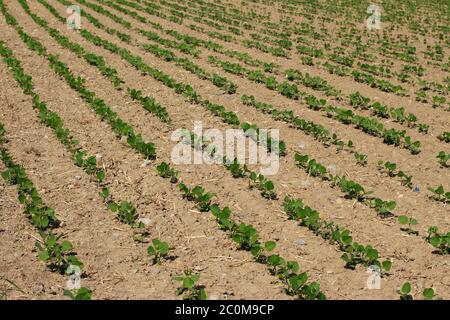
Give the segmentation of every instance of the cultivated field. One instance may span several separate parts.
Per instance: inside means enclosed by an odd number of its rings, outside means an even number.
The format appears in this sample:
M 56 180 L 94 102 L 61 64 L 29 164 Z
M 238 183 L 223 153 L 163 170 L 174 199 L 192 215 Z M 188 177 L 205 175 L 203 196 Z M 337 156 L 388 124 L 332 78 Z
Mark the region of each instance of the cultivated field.
M 0 211 L 0 299 L 409 299 L 450 299 L 450 111 L 450 2 L 445 0 L 389 0 L 372 4 L 365 1 L 313 0 L 0 0 Z M 243 141 L 267 152 L 279 170 L 262 176 L 260 163 L 249 164 L 250 152 L 242 160 L 222 153 L 218 141 L 207 138 L 206 129 L 228 130 L 239 129 Z M 174 148 L 182 146 L 218 163 L 180 163 L 174 160 Z M 273 130 L 267 140 L 263 129 L 279 129 L 278 138 Z M 173 132 L 183 133 L 184 144 L 173 138 Z M 201 122 L 204 131 L 195 131 L 194 124 Z

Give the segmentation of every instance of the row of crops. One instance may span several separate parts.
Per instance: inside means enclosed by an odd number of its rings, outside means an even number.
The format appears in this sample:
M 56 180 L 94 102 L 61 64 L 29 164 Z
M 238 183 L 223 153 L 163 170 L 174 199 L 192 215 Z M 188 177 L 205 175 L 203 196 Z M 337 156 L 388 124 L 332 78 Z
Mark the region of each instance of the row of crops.
M 446 3 L 439 1 L 408 11 L 400 4 L 388 7 L 384 32 L 370 33 L 355 23 L 366 16 L 362 5 L 355 4 L 354 11 L 342 8 L 338 2 L 278 1 L 244 1 L 239 5 L 229 1 L 183 0 L 179 1 L 107 0 L 0 1 L 0 10 L 5 23 L 2 27 L 21 41 L 31 54 L 46 61 L 48 69 L 79 97 L 79 103 L 96 117 L 130 153 L 140 157 L 146 169 L 156 172 L 160 183 L 168 186 L 199 215 L 210 213 L 218 232 L 226 234 L 237 250 L 245 252 L 250 262 L 262 265 L 290 298 L 312 300 L 327 299 L 327 292 L 313 270 L 301 267 L 275 235 L 268 238 L 256 216 L 247 221 L 222 193 L 193 182 L 190 172 L 174 166 L 161 139 L 126 116 L 83 74 L 61 52 L 70 53 L 108 83 L 110 90 L 126 101 L 135 103 L 156 128 L 174 130 L 180 123 L 180 115 L 158 93 L 135 84 L 123 70 L 130 70 L 156 82 L 171 94 L 200 110 L 223 128 L 240 128 L 245 137 L 281 158 L 281 170 L 294 180 L 301 176 L 314 183 L 311 188 L 326 188 L 352 205 L 350 210 L 364 209 L 365 219 L 388 225 L 393 234 L 383 240 L 383 248 L 375 248 L 370 239 L 348 221 L 338 221 L 318 201 L 296 196 L 300 181 L 287 191 L 280 176 L 265 176 L 236 158 L 221 157 L 219 166 L 230 181 L 268 209 L 266 215 L 275 215 L 271 208 L 277 207 L 287 223 L 295 222 L 296 226 L 338 252 L 343 268 L 355 273 L 376 266 L 385 282 L 396 276 L 399 299 L 438 298 L 447 293 L 434 291 L 433 286 L 421 287 L 419 295 L 414 294 L 414 282 L 403 276 L 387 246 L 395 246 L 395 239 L 405 237 L 426 245 L 429 255 L 443 260 L 450 251 L 450 234 L 447 221 L 450 192 L 448 184 L 450 87 L 448 47 L 450 40 L 445 13 Z M 97 189 L 97 196 L 114 219 L 131 229 L 135 243 L 146 248 L 146 255 L 140 258 L 152 265 L 171 267 L 173 246 L 166 239 L 155 237 L 143 221 L 138 202 L 120 198 L 112 190 L 117 178 L 104 164 L 110 161 L 84 149 L 89 141 L 82 141 L 61 114 L 51 108 L 50 97 L 40 94 L 31 71 L 26 70 L 13 44 L 0 37 L 0 55 L 17 85 L 32 102 L 30 110 L 42 125 L 50 129 L 74 165 L 82 170 Z M 46 204 L 24 167 L 11 156 L 10 129 L 8 124 L 0 123 L 0 156 L 5 168 L 1 175 L 7 184 L 15 185 L 25 215 L 39 236 L 36 245 L 38 259 L 63 278 L 72 277 L 75 269 L 84 278 L 90 277 L 69 236 L 58 231 L 61 223 L 55 210 Z M 182 274 L 173 277 L 177 295 L 190 300 L 207 300 L 209 288 L 201 284 L 200 273 L 186 268 Z M 426 207 L 415 208 L 414 203 L 377 190 L 377 185 L 365 178 L 372 175 L 383 178 L 389 189 L 394 186 L 409 199 L 415 199 L 436 211 L 423 213 Z M 268 122 L 315 143 L 312 149 L 298 148 L 298 141 L 282 134 L 279 139 L 262 134 Z M 214 155 L 216 148 L 207 137 L 186 130 L 184 136 L 191 149 Z M 67 30 L 65 7 L 79 5 L 82 23 L 78 30 Z M 95 299 L 95 288 L 82 287 L 62 292 L 72 299 Z M 329 158 L 343 158 L 342 171 L 329 166 Z M 421 172 L 411 163 L 427 163 L 432 173 Z M 30 27 L 38 28 L 45 38 L 30 32 Z M 341 85 L 340 81 L 352 83 L 351 89 Z M 407 107 L 395 103 L 410 100 Z M 372 143 L 379 152 L 370 153 Z M 380 97 L 391 96 L 385 104 Z M 426 17 L 418 21 L 419 12 Z M 407 33 L 397 33 L 402 27 Z M 333 24 L 336 30 L 326 29 Z

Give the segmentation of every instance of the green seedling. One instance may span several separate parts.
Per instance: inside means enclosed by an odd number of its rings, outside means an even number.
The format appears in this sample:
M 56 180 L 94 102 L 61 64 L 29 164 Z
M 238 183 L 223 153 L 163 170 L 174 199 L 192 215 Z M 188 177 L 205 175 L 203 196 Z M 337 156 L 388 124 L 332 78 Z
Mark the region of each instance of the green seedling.
M 192 272 L 186 270 L 182 276 L 178 276 L 174 277 L 174 280 L 181 282 L 181 286 L 176 290 L 177 295 L 183 295 L 183 300 L 206 300 L 207 298 L 206 292 L 204 286 L 198 285 L 197 284 L 201 274 L 192 274 Z
M 219 206 L 215 204 L 212 204 L 210 208 L 212 214 L 215 216 L 220 228 L 223 230 L 227 230 L 229 231 L 234 229 L 235 227 L 235 223 L 230 218 L 231 210 L 227 207 L 226 206 L 223 210 L 219 208 Z
M 238 244 L 238 248 L 243 250 L 247 250 L 251 251 L 254 247 L 259 246 L 258 237 L 259 239 L 259 237 L 256 230 L 254 229 L 252 225 L 247 225 L 243 223 L 241 223 L 233 230 L 232 239 L 234 241 Z
M 261 194 L 264 198 L 273 200 L 278 198 L 274 190 L 274 186 L 273 182 L 267 179 L 264 175 L 255 173 L 256 172 L 250 172 L 250 177 L 249 175 L 250 183 L 250 188 L 256 187 L 257 189 L 261 191 Z
M 309 159 L 308 155 L 302 155 L 298 153 L 296 153 L 294 157 L 297 166 L 302 168 L 306 170 L 309 175 L 316 177 L 324 177 L 326 173 L 327 172 L 325 167 L 314 159 Z
M 136 222 L 137 216 L 136 209 L 132 203 L 125 201 L 123 201 L 119 204 L 116 203 L 112 201 L 108 203 L 108 205 L 109 209 L 113 212 L 117 213 L 116 216 L 118 220 L 131 226 L 136 226 Z
M 228 160 L 224 155 L 223 160 L 223 161 L 225 168 L 229 170 L 234 178 L 241 178 L 245 177 L 246 173 L 248 170 L 246 165 L 242 166 L 240 166 L 236 157 L 233 161 Z
M 401 229 L 409 234 L 417 235 L 420 233 L 417 231 L 412 229 L 412 227 L 418 224 L 418 223 L 417 219 L 410 217 L 409 217 L 405 215 L 402 215 L 398 217 L 398 222 L 402 225 L 408 226 L 406 227 Z
M 360 153 L 356 152 L 355 153 L 354 155 L 358 165 L 364 166 L 367 165 L 367 160 L 368 156 L 365 154 Z
M 441 106 L 445 104 L 446 100 L 445 97 L 441 96 L 433 96 L 432 99 L 432 107 L 435 108 L 441 107 Z
M 161 263 L 161 259 L 165 258 L 168 254 L 169 250 L 169 247 L 167 243 L 159 240 L 160 239 L 153 239 L 152 242 L 153 246 L 151 245 L 147 248 L 147 252 L 149 256 L 153 258 L 153 264 L 157 264 L 160 265 Z
M 431 288 L 425 288 L 422 293 L 425 300 L 432 300 L 435 296 L 434 290 Z
M 145 227 L 144 223 L 140 222 L 138 224 L 133 231 L 133 237 L 132 235 L 133 240 L 140 243 L 144 243 L 147 242 L 147 238 L 151 235 L 150 234 L 145 228 Z
M 446 192 L 443 187 L 442 185 L 441 185 L 434 189 L 430 187 L 427 189 L 433 193 L 434 194 L 430 197 L 437 201 L 440 201 L 446 203 L 446 202 L 450 202 L 450 192 Z
M 427 134 L 430 126 L 426 124 L 419 124 L 419 129 L 418 127 L 419 132 L 426 134 Z
M 403 300 L 414 300 L 412 295 L 411 294 L 411 289 L 412 291 L 411 285 L 409 282 L 405 282 L 402 286 L 400 290 L 400 299 Z
M 198 205 L 201 212 L 206 212 L 210 210 L 210 206 L 212 198 L 216 195 L 212 193 L 205 192 L 204 188 L 200 186 L 197 186 L 192 189 L 188 188 L 185 184 L 181 183 L 180 182 L 179 187 L 180 191 L 183 193 L 183 197 L 187 199 L 188 201 L 192 201 L 196 203 Z
M 320 287 L 318 283 L 314 282 L 308 285 L 307 283 L 308 277 L 306 273 L 298 274 L 300 267 L 298 263 L 294 261 L 287 261 L 278 255 L 272 255 L 268 257 L 268 263 L 271 273 L 277 276 L 286 286 L 286 292 L 288 295 L 296 297 L 303 300 L 326 300 L 325 295 L 320 291 Z
M 438 139 L 447 143 L 449 143 L 450 141 L 450 132 L 443 132 L 442 134 L 438 136 Z
M 345 253 L 341 257 L 346 263 L 346 267 L 350 269 L 355 269 L 358 264 L 361 264 L 367 267 L 373 265 L 377 265 L 385 271 L 390 271 L 392 266 L 392 262 L 387 260 L 380 263 L 379 259 L 379 255 L 378 251 L 369 245 L 365 246 L 360 244 L 354 241 L 351 245 L 346 248 Z
M 340 183 L 341 191 L 347 194 L 346 196 L 351 199 L 356 199 L 361 202 L 365 200 L 372 192 L 366 192 L 363 187 L 359 184 L 351 180 L 347 180 L 345 176 L 341 176 Z
M 170 182 L 173 183 L 179 182 L 178 181 L 178 171 L 177 171 L 170 167 L 170 165 L 165 162 L 162 162 L 161 164 L 157 166 L 157 169 L 158 175 L 164 178 L 170 178 Z
M 448 163 L 447 163 L 450 158 L 450 154 L 448 154 L 444 151 L 440 151 L 437 156 L 437 157 L 439 160 L 438 161 L 441 166 L 446 168 L 449 167 Z
M 389 176 L 392 177 L 396 176 L 395 169 L 396 171 L 397 165 L 394 163 L 388 162 L 387 161 L 384 165 L 386 169 Z
M 428 242 L 442 254 L 449 254 L 450 252 L 450 232 L 444 233 L 440 233 L 438 229 L 439 228 L 435 226 L 428 228 L 428 236 L 426 239 Z
M 383 201 L 383 200 L 379 198 L 374 198 L 372 204 L 373 206 L 377 212 L 381 217 L 388 217 L 393 215 L 392 211 L 396 208 L 396 202 L 394 201 Z
M 412 188 L 413 185 L 412 180 L 412 176 L 408 175 L 402 171 L 399 171 L 397 174 L 397 176 L 401 178 L 401 184 L 404 186 L 408 186 L 406 187 Z
M 59 241 L 63 236 L 62 234 L 56 235 L 51 232 L 46 233 L 42 231 L 39 232 L 43 242 L 36 241 L 35 245 L 38 250 L 38 256 L 41 261 L 44 261 L 51 270 L 58 271 L 62 274 L 64 273 L 70 265 L 79 266 L 82 270 L 83 264 L 76 257 L 72 252 L 73 246 L 70 242 L 66 240 L 59 242 Z
M 400 295 L 400 300 L 414 300 L 414 298 L 412 295 L 412 287 L 410 283 L 409 282 L 405 282 L 402 286 L 399 291 Z M 423 292 L 422 290 L 422 295 L 424 300 L 432 300 L 436 297 L 433 288 L 424 288 Z
M 0 149 L 0 157 L 7 167 L 7 170 L 1 173 L 1 175 L 7 183 L 18 186 L 19 202 L 25 205 L 25 213 L 30 220 L 32 224 L 36 226 L 39 230 L 44 230 L 49 227 L 58 225 L 58 221 L 53 209 L 43 205 L 42 200 L 32 182 L 27 176 L 25 170 L 21 166 L 14 163 L 11 157 L 7 154 L 5 150 Z
M 86 288 L 83 288 L 83 287 L 76 290 L 64 290 L 64 296 L 66 296 L 73 300 L 91 300 L 92 296 L 92 291 Z

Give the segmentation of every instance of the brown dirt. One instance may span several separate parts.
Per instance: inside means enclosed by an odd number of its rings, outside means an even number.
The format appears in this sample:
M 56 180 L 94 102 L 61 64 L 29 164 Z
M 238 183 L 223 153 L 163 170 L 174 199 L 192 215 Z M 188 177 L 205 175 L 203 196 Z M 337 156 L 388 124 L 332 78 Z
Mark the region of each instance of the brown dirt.
M 335 164 L 339 172 L 347 174 L 382 198 L 397 200 L 398 214 L 409 214 L 419 219 L 418 231 L 423 235 L 429 225 L 437 225 L 443 230 L 449 230 L 448 206 L 429 199 L 425 187 L 442 184 L 448 189 L 448 169 L 440 169 L 434 156 L 447 146 L 433 137 L 448 127 L 448 113 L 427 107 L 405 98 L 387 94 L 327 73 L 315 67 L 304 67 L 296 61 L 278 58 L 238 45 L 216 41 L 265 61 L 274 61 L 286 69 L 293 67 L 322 77 L 345 93 L 357 91 L 393 106 L 402 105 L 432 126 L 431 134 L 424 136 L 410 130 L 413 137 L 422 140 L 425 145 L 421 154 L 413 157 L 408 151 L 383 144 L 379 139 L 325 117 L 264 87 L 224 72 L 208 64 L 204 58 L 211 53 L 204 49 L 200 59 L 190 59 L 207 70 L 224 75 L 238 85 L 237 94 L 223 95 L 216 87 L 169 62 L 164 62 L 134 45 L 126 45 L 84 20 L 84 28 L 142 57 L 145 62 L 186 83 L 190 83 L 203 96 L 236 112 L 241 120 L 256 123 L 262 128 L 279 128 L 281 138 L 286 142 L 288 155 L 280 160 L 280 172 L 272 178 L 281 200 L 269 201 L 262 199 L 257 191 L 248 189 L 247 181 L 234 179 L 222 166 L 192 165 L 176 166 L 185 182 L 199 185 L 216 194 L 219 202 L 232 208 L 235 219 L 254 225 L 263 240 L 277 239 L 277 252 L 300 263 L 313 280 L 318 280 L 327 297 L 333 299 L 397 299 L 396 287 L 409 280 L 419 288 L 432 286 L 440 297 L 449 298 L 448 257 L 433 254 L 433 248 L 420 237 L 409 236 L 401 231 L 395 219 L 379 219 L 373 210 L 345 198 L 339 190 L 331 188 L 329 184 L 310 177 L 294 165 L 293 155 L 301 142 L 306 147 L 302 150 L 325 164 Z M 141 216 L 150 218 L 151 237 L 162 238 L 171 245 L 176 259 L 155 267 L 150 265 L 145 245 L 132 242 L 132 229 L 115 220 L 96 194 L 100 191 L 86 174 L 73 164 L 64 148 L 47 128 L 38 122 L 29 98 L 22 94 L 4 64 L 0 64 L 2 97 L 8 97 L 9 105 L 0 107 L 9 140 L 7 147 L 17 161 L 23 164 L 47 204 L 53 207 L 64 224 L 61 229 L 74 244 L 86 267 L 85 285 L 94 289 L 95 299 L 175 299 L 176 284 L 170 279 L 188 267 L 201 272 L 201 280 L 210 296 L 222 299 L 287 299 L 279 282 L 261 265 L 251 261 L 250 254 L 237 250 L 208 214 L 196 212 L 193 205 L 181 199 L 177 188 L 157 176 L 153 164 L 143 168 L 143 159 L 116 138 L 107 124 L 100 121 L 89 107 L 61 80 L 53 73 L 44 59 L 27 49 L 13 29 L 4 26 L 0 37 L 23 63 L 26 72 L 32 75 L 36 92 L 47 102 L 50 109 L 59 113 L 74 136 L 91 155 L 101 154 L 101 164 L 107 168 L 107 180 L 115 197 L 133 202 Z M 38 3 L 29 1 L 31 9 L 68 37 L 90 51 L 103 56 L 128 84 L 154 97 L 167 108 L 173 120 L 171 125 L 163 124 L 130 99 L 124 91 L 118 91 L 91 66 L 60 46 L 13 1 L 5 1 L 9 9 L 28 33 L 42 42 L 50 53 L 56 53 L 75 73 L 86 79 L 86 86 L 111 105 L 116 112 L 146 139 L 156 143 L 159 161 L 168 161 L 174 142 L 170 141 L 170 133 L 177 128 L 193 129 L 193 122 L 201 120 L 205 128 L 230 128 L 199 106 L 192 105 L 168 88 L 137 71 L 117 56 L 88 42 L 75 32 L 70 32 Z M 28 226 L 19 206 L 13 188 L 3 185 L 6 196 L 1 198 L 14 210 L 14 216 L 0 222 L 0 237 L 11 245 L 2 246 L 0 275 L 16 282 L 27 294 L 10 293 L 12 298 L 59 298 L 65 279 L 47 271 L 32 251 L 34 230 Z M 300 197 L 323 216 L 351 230 L 356 241 L 376 247 L 383 257 L 394 261 L 392 275 L 383 279 L 382 290 L 367 290 L 365 268 L 345 269 L 339 250 L 287 218 L 280 208 L 285 195 Z M 353 140 L 358 151 L 369 154 L 369 164 L 365 167 L 356 166 L 353 155 L 326 148 L 312 138 L 242 104 L 239 96 L 248 93 L 275 106 L 293 110 L 300 116 L 327 126 L 344 138 Z M 401 186 L 399 182 L 380 173 L 376 168 L 378 159 L 393 161 L 413 177 L 422 190 L 419 194 Z M 141 44 L 145 38 L 82 6 L 106 25 L 131 34 Z M 187 27 L 151 17 L 166 27 L 207 39 L 205 35 L 192 31 Z M 112 9 L 106 8 L 143 29 L 153 30 Z M 48 1 L 63 15 L 66 9 L 56 1 Z M 304 240 L 306 245 L 297 245 L 298 239 Z

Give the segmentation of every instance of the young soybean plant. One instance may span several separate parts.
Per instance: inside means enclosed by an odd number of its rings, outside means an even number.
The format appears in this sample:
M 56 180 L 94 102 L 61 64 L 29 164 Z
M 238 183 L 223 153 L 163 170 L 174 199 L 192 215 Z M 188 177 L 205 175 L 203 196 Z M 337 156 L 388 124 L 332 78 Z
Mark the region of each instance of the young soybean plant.
M 450 158 L 450 154 L 448 154 L 444 151 L 440 151 L 437 156 L 439 164 L 443 167 L 446 168 L 450 166 L 447 163 Z
M 264 175 L 260 174 L 258 174 L 255 172 L 250 172 L 250 177 L 249 175 L 250 183 L 250 189 L 254 186 L 259 190 L 261 191 L 261 195 L 265 198 L 270 200 L 274 200 L 278 198 L 274 190 L 274 185 L 272 181 L 267 179 Z
M 414 298 L 412 294 L 411 295 L 412 288 L 411 284 L 409 282 L 405 282 L 402 286 L 398 292 L 400 293 L 400 300 L 414 300 Z M 431 288 L 425 288 L 422 293 L 424 300 L 432 300 L 436 297 L 435 294 L 434 290 Z M 442 298 L 436 298 L 439 300 Z
M 170 178 L 170 182 L 173 183 L 179 182 L 178 181 L 178 171 L 170 167 L 170 165 L 165 162 L 162 162 L 161 164 L 157 166 L 157 169 L 158 175 L 164 178 Z
M 400 300 L 414 300 L 412 295 L 411 294 L 411 285 L 409 282 L 405 282 L 402 286 L 399 291 L 400 295 Z
M 152 241 L 153 247 L 151 244 L 147 249 L 148 255 L 153 258 L 153 264 L 157 264 L 160 265 L 161 263 L 161 259 L 166 257 L 167 256 L 169 251 L 169 247 L 167 243 L 159 240 L 160 239 L 153 239 Z
M 183 197 L 189 201 L 191 201 L 195 202 L 198 206 L 201 212 L 207 212 L 211 209 L 210 208 L 211 201 L 215 194 L 207 192 L 205 192 L 204 188 L 200 186 L 196 186 L 192 189 L 188 188 L 185 184 L 181 183 L 180 182 L 179 187 L 180 191 L 183 193 Z
M 403 215 L 398 217 L 398 220 L 401 225 L 407 225 L 407 227 L 405 227 L 401 228 L 401 230 L 406 232 L 409 234 L 417 235 L 420 233 L 417 231 L 412 229 L 412 226 L 417 225 L 419 221 L 414 218 Z
M 200 278 L 200 274 L 192 274 L 191 271 L 185 270 L 184 275 L 175 277 L 174 280 L 181 282 L 181 286 L 176 290 L 177 295 L 183 295 L 183 300 L 206 300 L 207 298 L 206 292 L 204 286 L 196 284 Z
M 364 166 L 367 165 L 367 160 L 368 156 L 366 154 L 355 152 L 355 154 L 354 155 L 358 165 Z
M 438 227 L 434 226 L 433 226 L 428 229 L 428 236 L 426 239 L 431 245 L 437 249 L 438 249 L 441 254 L 449 254 L 450 252 L 450 232 L 444 233 L 440 233 Z
M 431 197 L 432 199 L 446 203 L 446 202 L 450 202 L 450 192 L 446 192 L 441 184 L 435 189 L 429 187 L 428 190 L 432 192 L 433 194 Z
M 66 240 L 59 242 L 63 235 L 64 234 L 56 235 L 50 231 L 47 234 L 43 231 L 38 231 L 43 241 L 41 242 L 36 241 L 35 245 L 38 251 L 38 256 L 41 261 L 44 261 L 51 270 L 58 271 L 61 273 L 64 273 L 70 265 L 78 266 L 82 269 L 84 264 L 80 261 L 79 261 L 72 251 L 73 250 L 73 246 L 70 242 Z
M 72 299 L 73 300 L 91 300 L 92 296 L 92 291 L 86 288 L 82 287 L 77 290 L 71 290 L 73 291 L 68 290 L 64 290 L 64 296 L 66 296 Z

